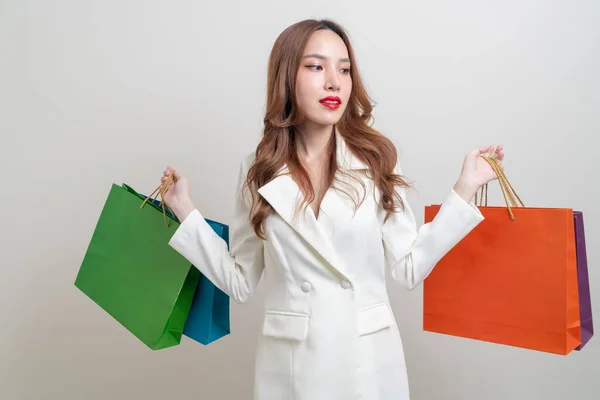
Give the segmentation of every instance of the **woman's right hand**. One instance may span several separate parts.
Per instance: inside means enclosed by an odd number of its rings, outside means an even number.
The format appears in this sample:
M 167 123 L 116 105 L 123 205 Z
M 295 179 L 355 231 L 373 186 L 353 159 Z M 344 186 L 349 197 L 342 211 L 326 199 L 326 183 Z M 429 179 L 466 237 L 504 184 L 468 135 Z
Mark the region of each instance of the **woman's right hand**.
M 173 178 L 163 195 L 163 199 L 176 215 L 179 220 L 183 221 L 195 208 L 191 199 L 189 183 L 187 179 L 172 168 L 169 165 L 164 171 L 160 181 L 163 186 L 172 174 Z

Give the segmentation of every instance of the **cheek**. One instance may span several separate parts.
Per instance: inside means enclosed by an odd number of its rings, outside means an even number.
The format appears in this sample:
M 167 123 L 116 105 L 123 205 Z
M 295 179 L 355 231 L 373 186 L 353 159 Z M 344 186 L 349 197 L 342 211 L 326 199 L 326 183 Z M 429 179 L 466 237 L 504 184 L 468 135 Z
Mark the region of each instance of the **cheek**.
M 297 83 L 298 87 L 301 87 L 305 89 L 305 91 L 312 91 L 320 89 L 324 83 L 322 74 L 316 73 L 308 70 L 306 71 L 300 71 L 297 76 Z
M 297 99 L 299 103 L 303 105 L 307 105 L 311 104 L 314 100 L 315 94 L 318 90 L 318 83 L 313 79 L 309 77 L 300 75 L 297 80 L 296 87 Z
M 299 101 L 300 100 L 306 95 L 306 80 L 303 74 L 298 74 L 296 81 L 296 93 Z

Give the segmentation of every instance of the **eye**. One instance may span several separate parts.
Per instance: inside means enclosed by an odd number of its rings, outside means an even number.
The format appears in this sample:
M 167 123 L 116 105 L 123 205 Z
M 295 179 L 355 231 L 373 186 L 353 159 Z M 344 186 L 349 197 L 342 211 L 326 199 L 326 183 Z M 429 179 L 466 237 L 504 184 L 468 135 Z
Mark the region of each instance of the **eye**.
M 319 65 L 310 65 L 306 67 L 316 70 L 321 69 L 323 68 Z
M 350 68 L 344 68 L 340 71 L 342 71 L 342 73 L 346 74 L 350 73 Z

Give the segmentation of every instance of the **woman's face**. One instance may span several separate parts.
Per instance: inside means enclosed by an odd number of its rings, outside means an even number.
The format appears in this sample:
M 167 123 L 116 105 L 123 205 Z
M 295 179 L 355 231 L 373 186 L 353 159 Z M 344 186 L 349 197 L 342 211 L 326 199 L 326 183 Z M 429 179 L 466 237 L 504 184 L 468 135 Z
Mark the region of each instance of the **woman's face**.
M 320 125 L 334 125 L 340 120 L 347 106 L 352 88 L 352 82 L 350 72 L 350 62 L 347 49 L 342 39 L 334 32 L 327 30 L 319 30 L 312 35 L 305 48 L 296 80 L 296 96 L 298 105 L 304 113 L 309 122 Z

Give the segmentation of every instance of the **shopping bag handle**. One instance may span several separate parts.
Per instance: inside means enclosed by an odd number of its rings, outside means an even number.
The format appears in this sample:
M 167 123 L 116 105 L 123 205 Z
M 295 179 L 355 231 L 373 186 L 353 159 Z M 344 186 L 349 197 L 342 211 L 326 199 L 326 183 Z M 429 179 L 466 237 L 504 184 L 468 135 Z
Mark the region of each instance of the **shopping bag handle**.
M 169 222 L 166 213 L 165 207 L 170 210 L 173 215 L 175 215 L 164 199 L 164 195 L 168 187 L 172 183 L 174 176 L 175 170 L 173 170 L 164 183 L 160 185 L 149 195 L 145 198 L 140 207 L 140 211 L 143 208 L 147 201 L 155 195 L 160 195 L 160 201 L 159 201 L 161 208 L 162 208 L 166 226 L 169 227 Z
M 511 220 L 515 219 L 514 215 L 510 207 L 518 207 L 517 200 L 523 208 L 524 204 L 510 183 L 504 172 L 498 163 L 497 160 L 491 157 L 482 156 L 482 158 L 488 162 L 496 174 Z M 475 200 L 476 204 L 481 206 L 482 205 L 487 206 L 487 202 L 488 184 L 486 183 L 481 189 L 481 198 L 476 193 Z M 481 204 L 483 200 L 485 204 Z

